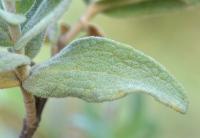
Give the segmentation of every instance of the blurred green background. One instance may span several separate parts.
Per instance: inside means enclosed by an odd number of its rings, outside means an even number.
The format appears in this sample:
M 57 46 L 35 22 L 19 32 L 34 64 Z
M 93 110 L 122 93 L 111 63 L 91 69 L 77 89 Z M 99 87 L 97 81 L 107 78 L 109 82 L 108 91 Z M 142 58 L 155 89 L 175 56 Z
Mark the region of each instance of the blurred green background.
M 43 119 L 35 137 L 36 138 L 123 138 L 196 138 L 200 138 L 200 112 L 199 108 L 200 94 L 200 65 L 199 61 L 200 57 L 200 8 L 182 11 L 147 17 L 114 18 L 109 17 L 102 15 L 98 15 L 92 22 L 100 26 L 104 32 L 106 37 L 132 45 L 136 48 L 153 57 L 162 64 L 182 83 L 186 90 L 190 103 L 188 113 L 184 115 L 179 114 L 155 101 L 152 97 L 140 94 L 136 94 L 110 103 L 94 104 L 90 104 L 76 98 L 50 99 L 44 111 Z M 19 89 L 10 89 L 8 90 L 1 90 L 0 95 L 0 138 L 16 138 L 20 132 L 24 110 L 22 97 Z M 85 9 L 83 2 L 79 0 L 74 0 L 69 10 L 61 21 L 71 24 L 76 22 Z M 49 57 L 50 48 L 45 45 L 40 54 L 35 60 L 41 62 Z

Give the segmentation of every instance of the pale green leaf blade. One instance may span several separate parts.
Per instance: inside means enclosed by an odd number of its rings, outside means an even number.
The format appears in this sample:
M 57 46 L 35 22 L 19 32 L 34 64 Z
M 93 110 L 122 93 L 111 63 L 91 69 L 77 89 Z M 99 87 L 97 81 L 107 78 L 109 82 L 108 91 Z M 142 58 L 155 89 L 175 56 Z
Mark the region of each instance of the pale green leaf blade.
M 183 88 L 166 70 L 166 69 L 150 57 L 145 55 L 141 52 L 127 45 L 104 38 L 92 37 L 88 37 L 76 41 L 72 43 L 57 55 L 48 61 L 40 65 L 34 67 L 31 71 L 30 77 L 23 83 L 23 87 L 34 95 L 41 97 L 62 97 L 71 96 L 80 98 L 90 102 L 96 102 L 111 101 L 122 97 L 133 92 L 142 92 L 151 95 L 159 101 L 182 113 L 186 112 L 188 103 Z
M 19 14 L 15 14 L 5 11 L 1 9 L 0 10 L 0 20 L 2 20 L 2 19 L 6 21 L 8 24 L 14 25 L 18 25 L 24 22 L 25 22 L 26 18 L 25 16 Z
M 15 70 L 17 67 L 30 64 L 31 61 L 30 60 L 28 57 L 21 55 L 8 52 L 2 51 L 0 51 L 0 72 L 6 72 Z

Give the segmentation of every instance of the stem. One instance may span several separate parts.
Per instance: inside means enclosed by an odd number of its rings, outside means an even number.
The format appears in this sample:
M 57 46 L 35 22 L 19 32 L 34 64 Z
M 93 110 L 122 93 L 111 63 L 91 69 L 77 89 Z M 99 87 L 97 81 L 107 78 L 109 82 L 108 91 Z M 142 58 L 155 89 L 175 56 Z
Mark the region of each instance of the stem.
M 19 80 L 21 84 L 20 87 L 21 87 L 22 95 L 23 95 L 26 112 L 26 117 L 24 120 L 24 122 L 22 130 L 20 136 L 20 138 L 31 138 L 37 128 L 38 122 L 36 116 L 36 107 L 35 100 L 34 96 L 24 89 L 23 90 L 22 83 L 29 75 L 29 66 L 22 66 L 24 67 L 19 67 L 15 72 L 17 77 Z M 13 42 L 16 43 L 21 36 L 21 30 L 20 25 L 16 26 L 11 26 L 10 24 L 9 29 L 10 35 Z M 4 9 L 10 12 L 16 13 L 15 5 L 15 1 L 11 0 L 3 0 Z M 16 51 L 15 52 L 15 53 L 22 54 L 24 54 L 24 48 Z
M 89 21 L 98 13 L 99 13 L 100 10 L 101 12 L 101 6 L 97 5 L 99 4 L 93 3 L 95 4 L 92 4 L 88 7 L 86 11 L 74 26 L 67 32 L 61 36 L 60 37 L 57 44 L 58 50 L 59 51 L 64 48 L 66 44 L 67 44 L 75 38 L 81 31 L 83 29 L 87 26 Z
M 25 106 L 26 110 L 26 118 L 24 119 L 24 123 L 23 128 L 20 135 L 20 138 L 31 138 L 36 130 L 37 128 L 36 112 L 35 98 L 29 93 L 21 87 L 22 92 L 24 99 Z
M 16 75 L 20 81 L 21 83 L 20 87 L 21 89 L 24 101 L 24 103 L 26 111 L 26 116 L 24 120 L 23 127 L 20 136 L 20 138 L 31 138 L 36 130 L 38 125 L 38 123 L 36 115 L 37 114 L 36 107 L 35 99 L 33 95 L 27 91 L 22 87 L 22 83 L 29 75 L 29 67 L 27 66 L 22 66 L 24 67 L 19 67 L 16 71 Z

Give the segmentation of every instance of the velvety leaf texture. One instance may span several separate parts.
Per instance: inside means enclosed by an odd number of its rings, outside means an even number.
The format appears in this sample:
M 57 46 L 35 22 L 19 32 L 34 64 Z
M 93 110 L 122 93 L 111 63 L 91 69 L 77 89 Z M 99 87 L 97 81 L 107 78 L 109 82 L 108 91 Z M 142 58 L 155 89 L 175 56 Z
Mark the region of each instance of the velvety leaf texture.
M 173 10 L 178 10 L 178 9 L 190 7 L 195 5 L 200 2 L 199 0 L 103 0 L 99 2 L 100 4 L 104 5 L 105 9 L 103 12 L 109 15 L 115 16 L 118 17 L 122 17 L 132 15 L 142 15 L 159 14 L 165 12 L 169 12 Z
M 35 4 L 32 8 L 27 14 L 28 22 L 22 25 L 22 31 L 23 35 L 16 44 L 15 47 L 17 50 L 23 47 L 25 47 L 26 53 L 30 53 L 27 55 L 32 58 L 38 53 L 42 44 L 42 42 L 45 31 L 49 24 L 58 21 L 59 18 L 63 15 L 67 8 L 70 2 L 70 0 L 36 0 Z
M 44 63 L 36 66 L 31 70 L 31 74 L 29 78 L 23 82 L 23 87 L 34 95 L 41 97 L 64 97 L 68 96 L 77 97 L 90 102 L 96 102 L 111 101 L 123 97 L 132 92 L 140 92 L 148 94 L 165 104 L 182 113 L 186 112 L 188 103 L 183 88 L 166 70 L 166 69 L 150 57 L 145 55 L 141 52 L 129 46 L 109 39 L 96 37 L 88 37 L 73 42 L 67 47 L 62 50 L 61 52 L 51 59 Z
M 26 19 L 25 16 L 17 14 L 12 14 L 14 13 L 7 12 L 1 9 L 0 10 L 0 20 L 4 20 L 5 21 L 9 24 L 14 25 L 18 25 L 24 22 L 25 22 Z
M 15 69 L 20 66 L 30 64 L 30 59 L 28 57 L 21 55 L 8 52 L 0 51 L 0 72 L 4 72 L 11 71 Z
M 24 24 L 22 26 L 22 33 L 24 34 L 26 33 L 42 20 L 44 18 L 49 14 L 49 12 L 53 11 L 56 6 L 58 5 L 61 0 L 35 0 L 34 4 L 26 15 L 26 16 L 28 19 L 28 21 Z M 42 48 L 42 43 L 44 38 L 45 30 L 48 25 L 48 23 L 44 29 L 38 34 L 31 38 L 31 40 L 27 42 L 25 49 L 25 54 L 31 58 L 34 58 L 40 50 L 41 46 Z

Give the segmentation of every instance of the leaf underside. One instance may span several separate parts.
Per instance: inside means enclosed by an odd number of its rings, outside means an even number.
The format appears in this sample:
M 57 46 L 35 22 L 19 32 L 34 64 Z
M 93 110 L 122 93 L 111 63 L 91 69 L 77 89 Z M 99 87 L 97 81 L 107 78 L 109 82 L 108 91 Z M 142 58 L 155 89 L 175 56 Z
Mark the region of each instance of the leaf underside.
M 25 16 L 19 14 L 15 14 L 10 12 L 5 11 L 0 8 L 0 20 L 3 20 L 9 24 L 14 25 L 18 25 L 24 22 L 25 22 L 26 19 Z
M 50 97 L 64 97 L 68 96 L 77 97 L 90 102 L 96 102 L 111 101 L 123 97 L 132 92 L 140 92 L 148 94 L 152 96 L 159 101 L 182 113 L 186 112 L 188 103 L 183 88 L 166 70 L 166 69 L 150 57 L 145 55 L 141 52 L 127 45 L 110 40 L 110 39 L 94 37 L 87 37 L 73 42 L 67 47 L 62 50 L 59 54 L 42 64 L 33 67 L 29 78 L 23 82 L 23 87 L 34 95 L 45 98 Z
M 8 52 L 2 51 L 0 51 L 0 73 L 4 72 L 11 71 L 15 70 L 17 67 L 30 64 L 30 59 L 28 57 L 21 55 Z

